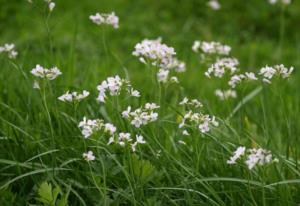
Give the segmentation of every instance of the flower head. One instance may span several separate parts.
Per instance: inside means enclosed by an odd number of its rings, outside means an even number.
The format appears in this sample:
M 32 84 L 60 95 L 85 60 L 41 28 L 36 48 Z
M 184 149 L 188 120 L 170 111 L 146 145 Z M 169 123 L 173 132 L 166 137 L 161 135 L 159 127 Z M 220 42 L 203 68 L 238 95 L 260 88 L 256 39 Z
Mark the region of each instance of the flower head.
M 54 80 L 56 78 L 60 75 L 62 74 L 60 70 L 56 67 L 54 67 L 50 69 L 45 68 L 39 65 L 35 65 L 37 66 L 31 70 L 31 73 L 35 76 L 41 78 L 50 80 Z
M 92 15 L 89 17 L 92 22 L 98 25 L 105 24 L 113 26 L 115 29 L 119 28 L 119 20 L 118 16 L 116 16 L 114 12 L 110 13 L 97 13 L 94 15 Z
M 83 153 L 83 158 L 87 161 L 91 161 L 95 160 L 95 157 L 92 151 L 88 151 L 87 153 Z

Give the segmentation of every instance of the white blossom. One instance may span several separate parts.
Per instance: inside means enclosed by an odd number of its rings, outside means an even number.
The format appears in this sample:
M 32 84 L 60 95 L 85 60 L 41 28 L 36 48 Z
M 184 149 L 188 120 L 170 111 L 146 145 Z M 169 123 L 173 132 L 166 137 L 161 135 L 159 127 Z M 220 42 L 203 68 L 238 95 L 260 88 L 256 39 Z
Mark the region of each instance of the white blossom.
M 35 76 L 41 78 L 50 80 L 54 80 L 56 78 L 60 75 L 62 74 L 60 70 L 56 67 L 54 67 L 50 69 L 45 68 L 39 65 L 35 65 L 37 66 L 31 70 L 31 73 Z
M 261 148 L 257 149 L 254 148 L 249 150 L 249 154 L 246 161 L 245 162 L 248 167 L 250 170 L 254 168 L 257 165 L 264 165 L 269 163 L 272 162 L 272 155 L 270 151 Z
M 236 164 L 236 162 L 240 157 L 244 155 L 246 151 L 246 147 L 243 147 L 241 146 L 237 148 L 235 152 L 234 150 L 233 156 L 227 161 L 227 164 Z
M 54 2 L 50 2 L 48 5 L 50 12 L 52 12 L 56 4 Z
M 259 75 L 261 75 L 263 79 L 263 82 L 270 83 L 271 83 L 271 79 L 275 76 L 282 77 L 280 78 L 286 79 L 284 78 L 289 78 L 294 69 L 293 67 L 287 68 L 282 64 L 278 65 L 276 65 L 272 67 L 268 66 L 266 66 L 260 69 Z
M 72 102 L 76 101 L 79 102 L 85 98 L 89 96 L 90 93 L 88 91 L 84 90 L 83 91 L 81 94 L 76 92 L 71 92 L 71 93 L 68 91 L 64 94 L 62 96 L 58 97 L 59 100 L 65 102 Z
M 13 44 L 6 44 L 8 43 L 4 44 L 3 46 L 0 46 L 0 54 L 3 53 L 7 53 L 8 57 L 8 58 L 13 59 L 15 59 L 17 57 L 18 53 L 18 52 L 13 49 L 15 49 L 15 45 Z
M 211 77 L 211 73 L 212 74 L 216 77 L 220 78 L 223 77 L 226 71 L 230 71 L 229 72 L 231 75 L 238 71 L 237 66 L 239 65 L 239 61 L 237 59 L 233 58 L 220 58 L 222 59 L 218 59 L 215 63 L 211 65 L 205 73 L 205 74 L 207 77 Z
M 111 96 L 116 96 L 120 95 L 122 89 L 123 89 L 131 96 L 136 97 L 140 97 L 140 95 L 139 91 L 135 90 L 131 87 L 130 83 L 128 80 L 122 79 L 117 75 L 114 77 L 109 77 L 105 80 L 99 85 L 97 87 L 99 94 L 97 99 L 100 103 L 101 102 L 105 103 L 107 96 L 108 93 Z
M 132 54 L 135 56 L 139 57 L 140 61 L 143 63 L 150 63 L 154 66 L 157 66 L 163 69 L 168 69 L 168 67 L 174 63 L 174 57 L 176 53 L 174 49 L 175 48 L 169 47 L 165 44 L 161 43 L 161 39 L 160 38 L 155 40 L 150 40 L 146 39 L 139 43 L 135 45 L 135 49 Z
M 220 3 L 216 0 L 209 0 L 207 3 L 207 4 L 211 9 L 215 10 L 219 10 L 221 7 Z
M 221 43 L 217 42 L 207 42 L 203 41 L 203 42 L 196 40 L 198 41 L 195 41 L 192 47 L 192 50 L 197 53 L 198 52 L 200 51 L 207 54 L 212 54 L 225 55 L 229 55 L 230 51 L 231 51 L 231 47 L 227 45 L 222 45 Z
M 87 161 L 91 161 L 95 160 L 95 157 L 92 151 L 88 151 L 87 153 L 83 153 L 83 158 Z
M 100 119 L 87 119 L 85 116 L 81 122 L 80 122 L 78 126 L 81 130 L 81 132 L 85 139 L 89 137 L 95 133 L 100 131 L 102 130 L 105 134 L 112 135 L 116 132 L 116 127 L 110 123 L 104 123 L 104 121 Z
M 118 16 L 116 16 L 114 12 L 110 13 L 97 13 L 94 15 L 92 15 L 89 17 L 92 22 L 98 25 L 105 24 L 113 26 L 115 29 L 119 28 L 119 20 Z
M 141 107 L 133 111 L 131 111 L 131 107 L 129 106 L 126 110 L 122 112 L 122 117 L 130 121 L 130 123 L 136 127 L 137 128 L 141 127 L 142 125 L 146 125 L 157 120 L 158 116 L 158 112 L 157 114 L 154 110 L 159 108 L 159 106 L 154 103 L 146 103 L 144 107 Z
M 180 103 L 179 101 L 179 105 L 184 105 L 196 108 L 202 107 L 203 106 L 201 102 L 199 100 L 195 99 L 190 100 L 186 97 L 184 97 L 184 98 Z

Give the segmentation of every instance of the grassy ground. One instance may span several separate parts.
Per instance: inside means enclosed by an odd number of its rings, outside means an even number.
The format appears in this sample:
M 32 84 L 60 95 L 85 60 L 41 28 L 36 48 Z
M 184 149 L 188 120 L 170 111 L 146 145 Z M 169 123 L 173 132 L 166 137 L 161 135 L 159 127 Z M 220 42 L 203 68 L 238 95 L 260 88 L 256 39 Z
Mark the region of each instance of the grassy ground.
M 188 0 L 164 0 L 160 1 L 140 0 L 89 0 L 76 2 L 71 0 L 56 1 L 56 6 L 49 17 L 44 1 L 34 1 L 33 5 L 26 1 L 0 0 L 0 45 L 9 42 L 15 43 L 19 54 L 16 60 L 10 60 L 4 55 L 0 55 L 0 205 L 41 205 L 39 191 L 52 197 L 50 189 L 60 188 L 59 199 L 66 198 L 69 205 L 248 205 L 296 205 L 300 203 L 299 152 L 300 118 L 299 69 L 300 63 L 300 33 L 297 27 L 300 16 L 300 1 L 295 1 L 284 9 L 279 5 L 272 6 L 262 0 L 242 1 L 220 1 L 223 9 L 214 11 L 207 7 L 206 1 Z M 290 80 L 278 80 L 270 85 L 250 83 L 237 88 L 238 98 L 223 102 L 213 95 L 216 88 L 225 87 L 227 81 L 207 78 L 203 75 L 207 68 L 199 62 L 199 56 L 191 51 L 193 40 L 219 41 L 231 46 L 233 56 L 239 59 L 241 71 L 258 71 L 262 66 L 282 63 L 296 68 Z M 119 99 L 118 107 L 123 110 L 130 104 L 135 108 L 148 102 L 162 103 L 164 109 L 158 121 L 138 131 L 124 121 L 119 121 L 119 113 L 111 104 L 102 105 L 96 102 L 97 93 L 96 86 L 107 77 L 117 74 L 129 77 L 131 84 L 143 94 L 140 99 L 132 101 L 123 98 Z M 150 71 L 131 54 L 136 43 L 145 38 L 153 39 L 161 36 L 164 43 L 175 48 L 178 57 L 186 62 L 187 72 L 179 75 L 180 86 L 170 86 L 160 98 L 157 89 L 151 82 Z M 116 147 L 107 146 L 101 134 L 85 141 L 77 126 L 83 116 L 102 119 L 113 122 L 120 130 L 135 133 L 142 132 L 147 142 L 134 154 Z M 185 139 L 186 145 L 177 144 L 183 138 L 178 131 L 177 120 L 178 103 L 184 96 L 201 99 L 206 112 L 219 118 L 220 126 L 208 134 L 202 135 L 195 129 L 192 136 Z M 261 147 L 270 150 L 280 162 L 249 170 L 242 162 L 232 166 L 225 163 L 239 144 L 249 147 Z M 29 72 L 37 64 L 49 66 L 55 65 L 64 73 L 41 91 L 32 88 L 34 78 Z M 107 27 L 97 27 L 88 18 L 92 13 L 115 11 L 120 18 L 120 27 L 117 31 Z M 91 96 L 80 103 L 75 112 L 73 107 L 57 100 L 66 90 L 90 90 Z M 96 157 L 95 161 L 87 162 L 82 159 L 82 153 L 92 149 Z

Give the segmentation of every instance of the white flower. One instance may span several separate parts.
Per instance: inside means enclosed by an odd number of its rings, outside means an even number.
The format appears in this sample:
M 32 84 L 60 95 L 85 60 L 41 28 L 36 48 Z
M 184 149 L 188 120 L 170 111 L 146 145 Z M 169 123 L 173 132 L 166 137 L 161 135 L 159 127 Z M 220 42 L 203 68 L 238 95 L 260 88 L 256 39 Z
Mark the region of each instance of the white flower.
M 221 7 L 220 3 L 216 0 L 209 0 L 208 3 L 207 3 L 210 8 L 214 10 L 219 10 Z
M 218 98 L 219 96 L 219 99 L 223 101 L 224 100 L 226 100 L 230 98 L 236 98 L 237 96 L 237 95 L 236 91 L 230 89 L 228 90 L 223 91 L 219 89 L 218 88 L 215 92 L 215 94 Z
M 50 12 L 53 11 L 54 8 L 56 4 L 54 2 L 50 2 L 48 5 Z
M 183 130 L 182 134 L 186 136 L 189 136 L 190 135 L 188 131 L 187 130 Z
M 169 70 L 161 69 L 160 69 L 157 74 L 158 83 L 159 82 L 163 82 L 163 83 L 167 82 L 168 77 L 169 73 Z
M 17 57 L 18 53 L 18 52 L 14 50 L 15 46 L 14 44 L 5 44 L 2 46 L 0 46 L 0 53 L 4 52 L 7 53 L 8 57 L 9 58 L 11 59 L 15 59 Z
M 56 67 L 50 68 L 52 69 L 43 68 L 43 67 L 39 65 L 35 65 L 37 66 L 31 70 L 31 72 L 34 76 L 50 80 L 54 80 L 56 78 L 60 75 L 62 74 L 58 68 Z
M 105 127 L 105 131 L 106 131 L 111 135 L 112 135 L 116 132 L 116 128 L 113 124 L 109 123 L 107 123 L 103 126 Z
M 159 106 L 154 103 L 146 103 L 144 107 L 141 107 L 135 110 L 136 111 L 131 111 L 131 107 L 127 107 L 127 110 L 123 111 L 122 113 L 122 117 L 130 121 L 131 124 L 138 128 L 143 125 L 147 125 L 148 123 L 156 121 L 158 117 L 158 113 L 154 112 L 154 110 L 159 108 Z
M 197 53 L 200 49 L 203 53 L 210 54 L 226 55 L 230 55 L 229 54 L 231 50 L 231 47 L 227 45 L 222 45 L 221 43 L 217 42 L 208 42 L 202 41 L 204 42 L 199 41 L 195 41 L 193 46 L 192 49 L 193 51 Z
M 140 144 L 145 144 L 146 142 L 143 137 L 144 136 L 138 135 L 136 135 L 136 142 L 138 142 Z
M 270 163 L 272 160 L 272 155 L 270 151 L 261 148 L 257 149 L 253 148 L 255 149 L 250 149 L 249 152 L 250 154 L 248 156 L 246 161 L 245 162 L 248 167 L 250 170 L 254 168 L 257 164 L 260 165 L 264 165 Z
M 177 77 L 176 76 L 172 76 L 170 79 L 170 82 L 175 83 L 179 83 L 179 81 Z
M 287 68 L 282 64 L 278 65 L 276 65 L 272 67 L 268 66 L 266 66 L 260 69 L 259 76 L 260 74 L 263 78 L 263 82 L 270 83 L 272 82 L 270 81 L 275 75 L 284 79 L 287 78 L 289 78 L 294 69 L 293 67 Z
M 268 0 L 269 3 L 273 5 L 279 2 L 280 3 L 284 4 L 285 5 L 291 4 L 291 0 Z
M 131 87 L 130 82 L 124 79 L 122 79 L 117 75 L 114 77 L 109 77 L 105 80 L 101 82 L 101 84 L 97 86 L 99 93 L 97 100 L 100 102 L 106 103 L 105 102 L 108 93 L 111 96 L 116 96 L 120 95 L 122 89 L 124 88 L 130 96 L 136 97 L 140 97 L 140 93 L 136 90 L 135 90 Z
M 180 103 L 179 101 L 179 105 L 185 105 L 190 106 L 196 108 L 202 107 L 203 106 L 201 102 L 199 100 L 195 99 L 190 100 L 186 97 L 184 97 L 184 98 Z
M 98 25 L 104 24 L 111 25 L 116 29 L 119 28 L 119 20 L 118 16 L 116 16 L 114 12 L 110 13 L 97 13 L 94 15 L 92 15 L 89 17 L 92 22 Z
M 87 161 L 91 161 L 95 160 L 95 156 L 94 156 L 92 151 L 88 151 L 87 153 L 83 153 L 83 158 Z
M 135 56 L 139 57 L 139 58 L 142 63 L 149 62 L 153 65 L 159 67 L 163 69 L 167 69 L 170 64 L 174 62 L 174 55 L 176 55 L 174 48 L 170 47 L 169 47 L 165 44 L 161 43 L 161 39 L 154 40 L 150 40 L 146 39 L 141 42 L 135 45 L 135 49 L 132 54 Z
M 68 91 L 64 94 L 62 96 L 58 97 L 59 100 L 65 102 L 71 102 L 76 101 L 80 102 L 80 101 L 88 96 L 89 96 L 89 92 L 85 90 L 81 93 L 83 94 L 79 94 L 76 92 L 69 93 L 69 91 Z
M 223 77 L 226 71 L 229 71 L 230 74 L 233 74 L 238 70 L 237 67 L 239 65 L 239 61 L 237 59 L 233 58 L 220 58 L 222 59 L 218 59 L 215 63 L 211 65 L 205 73 L 206 76 L 209 77 L 210 77 L 213 72 L 213 74 L 214 76 L 219 78 Z
M 133 90 L 135 89 L 131 88 L 130 91 L 131 96 L 136 97 L 140 97 L 140 92 L 137 90 Z
M 227 164 L 236 164 L 236 162 L 239 158 L 245 154 L 246 148 L 247 147 L 243 147 L 241 146 L 237 148 L 235 152 L 234 152 L 232 157 L 227 161 Z
M 136 150 L 136 146 L 139 144 L 145 144 L 146 142 L 143 137 L 144 136 L 138 135 L 136 135 L 136 140 L 131 146 L 133 152 L 137 151 Z

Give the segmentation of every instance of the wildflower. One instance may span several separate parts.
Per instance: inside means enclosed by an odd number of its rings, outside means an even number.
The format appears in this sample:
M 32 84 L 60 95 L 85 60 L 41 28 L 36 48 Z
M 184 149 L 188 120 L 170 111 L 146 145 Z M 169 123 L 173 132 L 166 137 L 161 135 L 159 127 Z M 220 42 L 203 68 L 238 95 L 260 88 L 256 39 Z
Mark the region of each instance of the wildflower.
M 258 148 L 260 149 L 257 149 L 254 148 L 249 150 L 249 154 L 246 161 L 245 162 L 248 167 L 250 170 L 254 168 L 257 165 L 264 165 L 270 163 L 272 160 L 272 155 L 270 151 L 264 149 Z
M 83 158 L 87 161 L 91 161 L 95 160 L 95 156 L 94 156 L 92 151 L 88 151 L 87 153 L 83 153 Z
M 228 83 L 232 88 L 234 88 L 243 81 L 246 80 L 250 81 L 254 81 L 258 79 L 257 78 L 253 72 L 247 72 L 244 74 L 237 74 L 232 76 Z
M 286 5 L 291 4 L 291 0 L 268 0 L 269 3 L 273 5 L 277 3 L 283 3 L 281 4 Z
M 163 82 L 163 83 L 167 82 L 168 76 L 169 74 L 169 70 L 160 69 L 157 74 L 157 78 L 158 82 Z
M 282 77 L 280 78 L 286 79 L 284 78 L 289 78 L 294 69 L 293 67 L 287 68 L 282 64 L 278 65 L 276 65 L 272 67 L 268 66 L 266 66 L 260 69 L 259 76 L 260 74 L 263 78 L 263 82 L 270 83 L 272 82 L 270 80 L 275 76 Z
M 31 70 L 31 72 L 34 76 L 39 77 L 44 79 L 53 80 L 58 77 L 58 76 L 62 74 L 60 70 L 56 67 L 50 68 L 52 69 L 43 68 L 43 67 L 39 65 L 35 65 L 37 66 Z
M 207 3 L 207 4 L 211 9 L 215 10 L 219 10 L 221 7 L 220 3 L 216 0 L 209 0 Z
M 202 107 L 203 106 L 201 102 L 199 100 L 195 99 L 190 100 L 186 97 L 184 97 L 184 98 L 180 103 L 179 101 L 179 105 L 185 105 L 190 106 L 196 108 Z
M 236 150 L 233 154 L 233 155 L 227 162 L 227 164 L 236 164 L 236 161 L 245 155 L 246 157 L 245 163 L 250 171 L 251 170 L 255 167 L 255 166 L 260 165 L 260 166 L 268 164 L 272 162 L 278 162 L 278 160 L 277 158 L 273 159 L 273 157 L 270 151 L 261 148 L 255 149 L 257 148 L 247 149 L 246 148 L 246 147 L 239 146 Z
M 17 57 L 18 53 L 18 52 L 14 50 L 15 46 L 14 44 L 5 44 L 2 46 L 0 46 L 0 55 L 3 52 L 7 53 L 8 57 L 8 58 L 13 59 L 15 59 Z
M 135 45 L 135 49 L 132 54 L 135 56 L 139 57 L 139 60 L 143 63 L 145 63 L 150 62 L 153 66 L 157 66 L 161 68 L 166 69 L 173 63 L 174 65 L 174 61 L 173 59 L 176 54 L 176 53 L 174 49 L 175 48 L 169 47 L 165 44 L 161 43 L 161 39 L 160 38 L 156 40 L 150 40 L 146 39 L 139 43 Z
M 222 59 L 218 59 L 215 63 L 210 66 L 205 74 L 208 77 L 210 77 L 213 72 L 213 74 L 214 76 L 219 78 L 223 77 L 226 71 L 229 71 L 231 75 L 235 73 L 238 70 L 237 67 L 239 64 L 238 60 L 234 58 L 220 58 Z
M 49 6 L 50 13 L 51 12 L 52 12 L 56 4 L 54 2 L 50 2 L 48 6 Z
M 79 123 L 78 127 L 81 128 L 81 132 L 85 139 L 86 138 L 87 138 L 94 134 L 94 133 L 102 130 L 105 134 L 112 135 L 116 132 L 116 127 L 113 125 L 109 123 L 107 123 L 105 124 L 103 120 L 99 119 L 87 119 L 85 116 L 82 121 Z
M 99 94 L 97 100 L 104 103 L 107 97 L 107 93 L 112 96 L 119 96 L 122 89 L 124 87 L 128 94 L 134 97 L 140 97 L 140 95 L 139 91 L 133 89 L 130 84 L 128 80 L 122 79 L 117 75 L 114 77 L 109 77 L 105 80 L 99 85 L 97 87 Z
M 136 140 L 131 146 L 133 152 L 137 151 L 136 150 L 136 146 L 139 144 L 145 144 L 146 142 L 143 137 L 144 136 L 138 135 L 136 135 Z
M 215 92 L 215 94 L 218 98 L 219 96 L 219 99 L 223 101 L 228 99 L 231 98 L 236 98 L 237 96 L 237 95 L 236 91 L 230 89 L 228 90 L 223 91 L 219 89 L 218 88 Z
M 195 41 L 192 47 L 192 50 L 197 53 L 198 52 L 201 50 L 201 52 L 208 54 L 228 55 L 229 55 L 230 51 L 231 51 L 231 47 L 227 45 L 222 45 L 221 43 L 217 42 L 208 42 L 202 41 L 204 42 L 199 41 Z
M 135 110 L 136 111 L 131 111 L 131 107 L 129 106 L 126 110 L 122 112 L 122 117 L 130 121 L 131 124 L 138 128 L 142 125 L 146 125 L 157 120 L 158 116 L 158 112 L 157 114 L 154 110 L 159 108 L 159 106 L 154 103 L 146 103 L 144 107 L 141 107 Z
M 119 133 L 118 140 L 118 144 L 123 147 L 127 144 L 125 143 L 127 143 L 132 141 L 131 134 L 129 133 Z
M 92 15 L 89 17 L 92 22 L 98 25 L 105 24 L 113 26 L 115 29 L 119 28 L 119 20 L 118 16 L 116 16 L 114 12 L 110 13 L 97 13 L 94 15 Z
M 227 164 L 236 164 L 236 162 L 239 158 L 245 154 L 246 148 L 247 147 L 243 147 L 241 146 L 237 148 L 235 152 L 234 152 L 232 157 L 227 161 Z
M 65 102 L 71 102 L 75 101 L 80 102 L 80 101 L 88 96 L 89 96 L 90 93 L 87 91 L 85 89 L 82 93 L 82 94 L 75 92 L 68 93 L 70 92 L 68 91 L 64 94 L 62 96 L 58 97 L 59 100 Z

